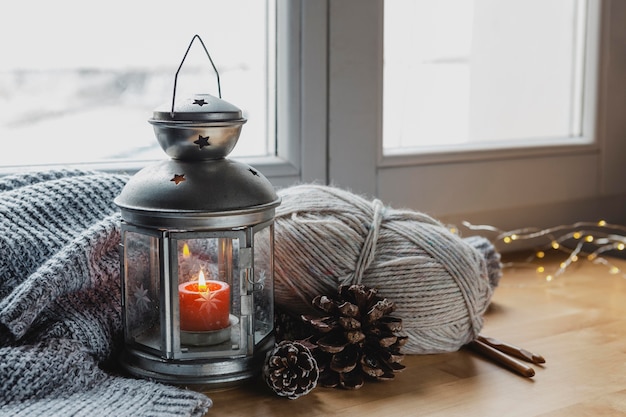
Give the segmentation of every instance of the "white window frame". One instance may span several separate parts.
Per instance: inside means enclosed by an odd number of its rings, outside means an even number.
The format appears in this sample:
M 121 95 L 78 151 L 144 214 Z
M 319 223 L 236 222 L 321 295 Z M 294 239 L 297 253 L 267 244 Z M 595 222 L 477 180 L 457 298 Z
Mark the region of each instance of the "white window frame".
M 588 29 L 589 43 L 585 73 L 583 136 L 579 142 L 568 140 L 568 144 L 511 149 L 490 149 L 460 152 L 445 152 L 417 155 L 383 156 L 382 149 L 383 0 L 363 2 L 358 0 L 344 0 L 329 3 L 329 57 L 328 104 L 329 156 L 328 177 L 330 182 L 359 193 L 377 197 L 389 204 L 428 212 L 446 222 L 458 224 L 464 220 L 495 225 L 507 229 L 530 226 L 544 227 L 584 220 L 604 219 L 625 222 L 626 186 L 622 173 L 626 160 L 626 126 L 616 104 L 626 102 L 626 89 L 624 85 L 626 53 L 614 39 L 624 36 L 626 31 L 622 23 L 626 10 L 623 2 L 612 0 L 589 0 Z
M 268 88 L 275 90 L 276 101 L 267 104 L 275 109 L 276 136 L 276 157 L 240 158 L 240 160 L 254 166 L 266 176 L 276 188 L 281 188 L 302 182 L 315 182 L 323 184 L 328 183 L 327 162 L 327 121 L 328 5 L 327 0 L 319 1 L 295 0 L 276 0 L 276 51 L 276 83 Z
M 299 182 L 327 182 L 327 16 L 328 5 L 326 1 L 286 0 L 277 0 L 277 50 L 283 52 L 277 54 L 276 87 L 276 157 L 253 160 L 246 160 L 265 174 L 276 187 L 284 187 Z
M 276 14 L 268 13 L 269 25 L 275 25 L 277 36 L 269 38 L 267 42 L 275 42 L 278 53 L 274 56 L 268 56 L 268 60 L 276 60 L 275 79 L 268 82 L 268 113 L 275 118 L 275 131 L 268 131 L 269 138 L 276 140 L 276 156 L 233 158 L 252 165 L 260 171 L 278 188 L 304 181 L 326 182 L 326 131 L 327 19 L 327 1 L 313 2 L 302 0 L 274 0 L 269 3 L 276 8 Z M 72 168 L 93 169 L 105 172 L 119 172 L 131 175 L 143 168 L 147 163 L 132 161 L 70 164 Z M 50 164 L 38 166 L 16 166 L 0 167 L 0 175 L 39 170 L 66 168 L 68 164 Z M 244 127 L 242 135 L 247 134 Z

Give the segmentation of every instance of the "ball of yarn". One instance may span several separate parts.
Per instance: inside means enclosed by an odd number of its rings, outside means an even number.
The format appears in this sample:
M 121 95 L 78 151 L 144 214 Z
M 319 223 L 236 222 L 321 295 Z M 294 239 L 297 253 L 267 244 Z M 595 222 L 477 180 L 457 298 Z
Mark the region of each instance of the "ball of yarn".
M 475 339 L 483 325 L 483 316 L 500 276 L 500 258 L 490 242 L 480 237 L 462 239 L 432 217 L 416 211 L 387 208 L 380 200 L 370 201 L 358 195 L 335 187 L 309 184 L 290 187 L 277 191 L 283 202 L 277 209 L 275 224 L 275 297 L 278 307 L 295 314 L 310 313 L 312 299 L 317 295 L 333 295 L 339 284 L 362 284 L 378 289 L 380 295 L 396 303 L 394 315 L 402 319 L 404 331 L 409 339 L 403 350 L 409 354 L 450 352 Z

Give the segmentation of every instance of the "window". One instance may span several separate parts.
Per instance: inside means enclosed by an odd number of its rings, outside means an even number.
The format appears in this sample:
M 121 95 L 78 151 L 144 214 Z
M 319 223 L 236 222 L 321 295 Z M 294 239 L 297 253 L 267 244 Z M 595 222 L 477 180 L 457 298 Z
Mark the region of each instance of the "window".
M 193 33 L 201 35 L 221 71 L 223 96 L 247 112 L 248 120 L 236 151 L 251 152 L 240 157 L 265 174 L 276 187 L 311 181 L 333 184 L 366 196 L 376 196 L 391 206 L 417 209 L 454 224 L 466 219 L 475 223 L 490 223 L 506 229 L 531 225 L 542 227 L 584 219 L 596 220 L 600 216 L 614 223 L 624 218 L 626 182 L 622 181 L 626 150 L 626 128 L 623 117 L 626 89 L 622 39 L 626 38 L 626 2 L 619 0 L 464 0 L 410 1 L 406 7 L 428 7 L 429 17 L 412 29 L 430 28 L 441 35 L 430 46 L 445 46 L 446 55 L 423 54 L 423 67 L 444 68 L 444 75 L 467 84 L 452 90 L 441 106 L 449 117 L 437 125 L 409 109 L 410 99 L 423 100 L 425 93 L 407 90 L 409 100 L 383 98 L 393 88 L 383 80 L 393 63 L 385 60 L 385 20 L 393 17 L 384 9 L 404 0 L 371 1 L 355 0 L 286 0 L 180 1 L 174 6 L 185 18 L 173 19 L 172 5 L 161 0 L 123 3 L 118 0 L 94 5 L 60 0 L 53 5 L 37 0 L 38 13 L 25 13 L 21 4 L 2 16 L 0 47 L 4 56 L 0 63 L 0 131 L 8 119 L 6 96 L 16 87 L 6 87 L 7 69 L 49 69 L 54 62 L 87 61 L 86 48 L 96 51 L 87 67 L 93 72 L 120 71 L 112 63 L 115 56 L 130 69 L 147 68 L 164 71 L 153 96 L 134 109 L 125 101 L 125 116 L 134 126 L 121 124 L 103 136 L 110 139 L 144 137 L 146 147 L 156 145 L 148 121 L 153 109 L 170 98 L 172 76 Z M 501 8 L 517 5 L 527 12 L 541 6 L 539 30 L 562 34 L 548 43 L 555 53 L 540 55 L 557 66 L 568 66 L 549 87 L 559 87 L 550 100 L 519 101 L 517 110 L 493 104 L 512 96 L 499 94 L 507 89 L 494 87 L 495 70 L 504 71 L 511 94 L 520 96 L 509 70 L 515 56 L 500 63 L 484 60 L 479 74 L 471 66 L 482 55 L 477 52 L 493 43 L 481 22 L 490 17 L 500 21 L 513 12 Z M 87 163 L 98 150 L 97 131 L 113 126 L 109 116 L 91 118 L 85 127 L 65 131 L 46 117 L 66 101 L 37 96 L 29 88 L 18 95 L 29 121 L 13 117 L 11 126 L 27 126 L 37 119 L 45 120 L 45 127 L 20 136 L 2 131 L 3 148 L 0 165 L 15 164 L 27 154 L 61 153 Z M 181 74 L 181 83 L 195 89 L 194 68 L 200 68 L 209 93 L 216 84 L 202 50 L 195 47 Z M 249 67 L 226 60 L 224 50 L 260 60 L 262 78 L 231 79 L 229 74 L 244 75 Z M 551 101 L 566 103 L 558 117 L 548 116 L 547 125 L 528 120 Z M 103 100 L 113 83 L 89 85 L 79 93 L 81 114 L 94 91 Z M 69 95 L 68 90 L 42 78 L 34 84 Z M 263 16 L 265 29 L 254 30 L 247 20 Z M 214 15 L 215 5 L 229 9 L 234 19 Z M 529 66 L 522 71 L 532 79 L 545 72 Z M 108 31 L 125 26 L 127 35 L 120 40 Z M 59 10 L 72 10 L 69 23 L 61 23 Z M 72 25 L 71 34 L 54 37 L 63 25 Z M 255 105 L 246 101 L 259 89 L 263 91 Z M 422 108 L 437 109 L 437 97 L 432 98 Z M 61 143 L 67 135 L 81 139 L 71 145 Z M 252 151 L 258 141 L 268 146 L 265 151 Z M 532 44 L 541 47 L 545 35 L 537 35 Z M 413 144 L 404 139 L 417 137 L 428 141 Z M 147 57 L 163 59 L 160 63 L 143 62 Z M 36 16 L 55 16 L 50 24 Z M 458 35 L 446 30 L 453 21 Z M 389 123 L 389 112 L 400 121 Z M 106 33 L 98 37 L 88 37 L 95 31 Z M 134 128 L 145 129 L 144 133 L 130 133 Z M 403 134 L 389 134 L 388 129 L 396 129 Z M 252 124 L 264 120 L 258 131 Z M 411 83 L 399 79 L 401 88 Z M 157 159 L 165 155 L 155 148 Z M 557 7 L 559 15 L 547 13 Z M 483 96 L 473 96 L 478 87 Z M 509 125 L 516 128 L 501 134 Z M 522 41 L 515 50 L 525 49 Z M 32 65 L 18 64 L 23 59 Z
M 416 209 L 432 215 L 445 222 L 459 224 L 465 220 L 478 224 L 492 224 L 504 229 L 533 226 L 545 227 L 583 220 L 593 221 L 602 218 L 615 222 L 625 222 L 626 184 L 623 180 L 623 167 L 626 160 L 626 125 L 622 122 L 626 93 L 623 40 L 626 35 L 626 2 L 619 0 L 588 0 L 585 16 L 585 40 L 581 126 L 582 136 L 546 145 L 524 140 L 521 147 L 501 148 L 490 146 L 478 149 L 437 150 L 420 153 L 403 151 L 390 154 L 383 151 L 384 38 L 385 4 L 398 0 L 368 2 L 345 0 L 339 2 L 329 2 L 328 159 L 329 182 L 364 195 L 376 196 L 390 206 Z M 415 124 L 415 118 L 410 115 L 402 122 Z M 523 4 L 527 2 L 511 0 L 503 3 Z M 457 10 L 449 8 L 450 15 Z
M 394 0 L 384 2 L 384 60 L 383 145 L 385 154 L 389 155 L 411 151 L 420 152 L 466 149 L 533 146 L 560 143 L 575 143 L 582 136 L 583 82 L 587 0 L 535 0 L 513 1 L 487 0 Z
M 147 121 L 155 108 L 171 100 L 175 72 L 194 33 L 201 36 L 219 71 L 223 99 L 240 107 L 248 120 L 232 156 L 245 157 L 275 155 L 273 90 L 274 66 L 275 6 L 272 0 L 205 1 L 185 0 L 173 3 L 160 0 L 88 2 L 73 0 L 39 1 L 17 2 L 3 16 L 0 28 L 0 134 L 4 147 L 0 155 L 0 166 L 59 165 L 73 163 L 108 163 L 162 159 L 166 157 L 155 140 L 151 125 Z M 195 42 L 178 77 L 177 98 L 200 92 L 218 95 L 215 73 L 200 44 Z

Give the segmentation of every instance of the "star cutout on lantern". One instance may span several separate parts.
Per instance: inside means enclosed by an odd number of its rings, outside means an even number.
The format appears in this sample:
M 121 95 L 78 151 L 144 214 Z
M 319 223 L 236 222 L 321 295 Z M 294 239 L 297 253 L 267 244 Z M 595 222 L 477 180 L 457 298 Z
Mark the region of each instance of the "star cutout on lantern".
M 200 149 L 201 149 L 206 146 L 210 146 L 210 144 L 208 141 L 210 137 L 208 136 L 204 137 L 201 135 L 199 135 L 199 137 L 194 143 L 198 145 Z
M 192 104 L 198 104 L 196 105 L 202 106 L 206 104 L 209 104 L 203 99 L 194 99 L 194 103 Z
M 255 176 L 259 176 L 258 172 L 255 170 L 251 168 L 249 168 L 249 171 Z
M 135 287 L 133 294 L 137 305 L 140 311 L 145 311 L 149 309 L 149 305 L 151 301 L 147 294 L 148 290 L 143 288 L 143 284 L 138 287 Z
M 170 181 L 174 182 L 177 185 L 186 180 L 184 177 L 184 174 L 175 174 L 173 178 Z
M 206 310 L 207 314 L 211 312 L 212 309 L 217 308 L 217 304 L 222 302 L 215 297 L 217 293 L 213 291 L 207 291 L 205 292 L 201 292 L 199 298 L 195 299 L 196 302 L 201 302 L 202 304 L 200 308 L 200 311 Z

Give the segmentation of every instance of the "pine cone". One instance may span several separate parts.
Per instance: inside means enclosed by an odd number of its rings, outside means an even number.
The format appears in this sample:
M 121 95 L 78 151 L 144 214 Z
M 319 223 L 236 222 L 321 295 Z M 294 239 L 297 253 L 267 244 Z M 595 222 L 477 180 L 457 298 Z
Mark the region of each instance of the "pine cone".
M 282 341 L 275 346 L 273 350 L 268 353 L 263 369 L 263 375 L 265 380 L 268 385 L 277 395 L 286 397 L 290 399 L 295 399 L 310 392 L 317 384 L 319 373 L 316 361 L 312 355 L 311 351 L 302 343 L 290 341 Z
M 320 369 L 320 385 L 330 387 L 339 387 L 351 389 L 361 388 L 366 379 L 389 380 L 394 378 L 394 373 L 406 368 L 399 363 L 405 357 L 400 352 L 401 347 L 406 343 L 407 337 L 395 334 L 402 329 L 402 320 L 388 315 L 396 308 L 393 303 L 377 295 L 377 291 L 362 285 L 341 285 L 338 290 L 338 295 L 335 300 L 325 296 L 316 296 L 312 303 L 316 309 L 327 314 L 323 317 L 302 316 L 303 320 L 313 327 L 315 334 L 310 341 L 317 347 L 312 351 Z

